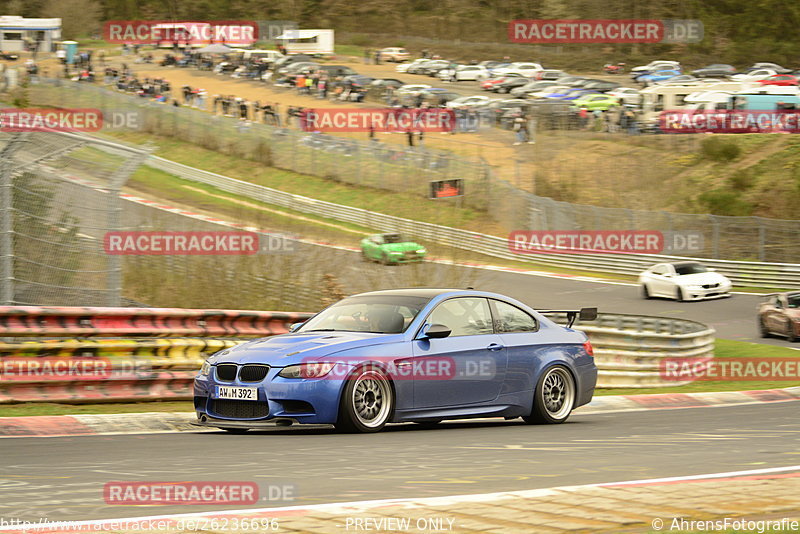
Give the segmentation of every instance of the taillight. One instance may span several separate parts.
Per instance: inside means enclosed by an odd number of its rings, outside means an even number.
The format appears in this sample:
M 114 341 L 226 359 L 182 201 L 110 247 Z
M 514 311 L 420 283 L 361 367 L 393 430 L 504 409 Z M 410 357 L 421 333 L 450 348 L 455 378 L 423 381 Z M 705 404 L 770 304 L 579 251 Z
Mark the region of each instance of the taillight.
M 583 347 L 586 352 L 590 357 L 594 357 L 594 353 L 593 348 L 590 341 L 589 342 L 588 340 L 584 342 Z

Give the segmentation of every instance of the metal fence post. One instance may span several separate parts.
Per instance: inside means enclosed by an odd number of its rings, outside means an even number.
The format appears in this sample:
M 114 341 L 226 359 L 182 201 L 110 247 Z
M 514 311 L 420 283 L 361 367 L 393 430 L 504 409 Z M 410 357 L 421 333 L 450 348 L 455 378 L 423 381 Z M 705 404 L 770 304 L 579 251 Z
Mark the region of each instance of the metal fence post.
M 716 216 L 710 215 L 711 222 L 712 226 L 712 258 L 719 259 L 719 246 L 720 236 L 719 223 Z
M 762 219 L 759 217 L 755 217 L 758 223 L 759 250 L 759 261 L 764 262 L 766 261 L 766 229 Z
M 14 166 L 11 160 L 14 153 L 29 134 L 23 133 L 13 134 L 0 154 L 0 303 L 7 305 L 14 305 L 14 288 L 13 211 L 13 172 Z
M 122 209 L 120 205 L 120 196 L 122 188 L 129 178 L 144 162 L 149 157 L 151 149 L 148 148 L 129 157 L 122 166 L 117 169 L 109 179 L 108 202 L 108 216 L 107 231 L 114 231 L 120 229 L 120 213 Z M 121 257 L 110 253 L 107 257 L 108 276 L 107 281 L 108 296 L 106 306 L 116 307 L 121 305 L 122 277 Z

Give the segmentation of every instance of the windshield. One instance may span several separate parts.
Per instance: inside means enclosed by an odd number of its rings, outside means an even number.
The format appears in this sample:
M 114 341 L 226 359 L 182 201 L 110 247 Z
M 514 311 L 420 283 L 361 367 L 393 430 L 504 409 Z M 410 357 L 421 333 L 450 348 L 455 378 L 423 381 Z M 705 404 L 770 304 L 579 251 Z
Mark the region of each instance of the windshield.
M 787 296 L 787 307 L 790 308 L 800 308 L 800 293 L 796 293 L 788 295 Z
M 687 263 L 683 264 L 678 264 L 674 265 L 677 275 L 685 275 L 703 273 L 708 272 L 707 268 L 701 264 L 697 263 Z
M 301 326 L 296 332 L 307 333 L 317 331 L 353 331 L 392 334 L 404 332 L 409 325 L 430 299 L 426 297 L 391 295 L 372 295 L 346 298 L 324 310 Z

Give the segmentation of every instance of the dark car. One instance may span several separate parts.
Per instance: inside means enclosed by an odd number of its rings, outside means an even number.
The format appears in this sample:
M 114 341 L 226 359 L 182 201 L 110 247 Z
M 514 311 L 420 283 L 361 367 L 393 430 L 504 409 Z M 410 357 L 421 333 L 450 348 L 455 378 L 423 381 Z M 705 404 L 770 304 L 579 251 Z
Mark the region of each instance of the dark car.
M 758 323 L 761 336 L 765 338 L 774 334 L 786 337 L 789 341 L 794 342 L 800 339 L 800 291 L 792 291 L 794 292 L 778 293 L 764 296 L 764 301 L 758 306 Z
M 761 69 L 769 69 L 773 70 L 778 74 L 788 74 L 792 73 L 792 69 L 788 69 L 781 66 L 777 64 L 768 62 L 759 62 L 748 68 L 746 72 Z
M 374 80 L 374 78 L 364 75 L 355 74 L 355 75 L 346 76 L 342 79 L 345 84 L 349 83 L 352 88 L 356 89 L 360 89 L 368 87 Z
M 294 55 L 291 55 L 280 58 L 275 61 L 272 66 L 275 71 L 281 68 L 289 65 L 293 63 L 302 62 L 313 62 L 314 58 L 310 56 L 302 54 L 298 54 Z
M 351 68 L 346 66 L 336 65 L 319 65 L 316 70 L 326 72 L 330 77 L 356 75 L 357 73 Z
M 621 83 L 606 81 L 598 80 L 594 80 L 579 87 L 603 93 L 621 87 Z
M 378 432 L 388 423 L 415 422 L 434 424 L 447 419 L 498 417 L 507 420 L 521 418 L 527 423 L 559 424 L 567 420 L 573 409 L 591 402 L 598 375 L 591 344 L 585 333 L 569 328 L 576 317 L 590 321 L 597 316 L 594 307 L 568 312 L 569 326 L 561 326 L 540 312 L 510 297 L 490 292 L 441 289 L 380 290 L 347 297 L 290 329 L 290 333 L 250 341 L 214 354 L 204 362 L 194 381 L 194 403 L 198 425 L 240 433 L 252 429 L 274 428 L 274 423 L 329 424 L 344 432 Z
M 419 67 L 415 70 L 415 74 L 434 75 L 440 70 L 444 68 L 448 68 L 451 64 L 451 62 L 446 60 L 434 60 L 424 64 Z
M 371 82 L 371 85 L 375 87 L 391 87 L 395 89 L 407 85 L 406 82 L 401 81 L 397 79 L 387 78 L 379 78 L 381 79 L 376 79 Z
M 519 77 L 521 78 L 509 78 L 502 82 L 494 86 L 492 89 L 493 92 L 501 93 L 509 93 L 512 89 L 523 86 L 531 82 L 532 81 L 528 78 Z
M 724 77 L 729 76 L 737 72 L 736 68 L 731 65 L 725 64 L 714 64 L 691 71 L 693 75 L 699 78 L 705 78 Z
M 545 80 L 533 80 L 522 86 L 513 89 L 509 92 L 513 97 L 524 98 L 527 94 L 540 91 L 550 87 L 556 86 L 558 82 Z

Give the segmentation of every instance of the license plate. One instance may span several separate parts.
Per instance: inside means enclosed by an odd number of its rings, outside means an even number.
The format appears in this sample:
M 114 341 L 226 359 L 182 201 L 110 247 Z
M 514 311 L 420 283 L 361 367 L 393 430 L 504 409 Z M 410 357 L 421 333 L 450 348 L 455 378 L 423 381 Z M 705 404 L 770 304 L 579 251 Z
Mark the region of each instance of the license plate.
M 225 399 L 245 400 L 258 401 L 258 388 L 246 387 L 217 386 L 216 398 Z

